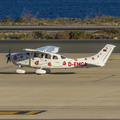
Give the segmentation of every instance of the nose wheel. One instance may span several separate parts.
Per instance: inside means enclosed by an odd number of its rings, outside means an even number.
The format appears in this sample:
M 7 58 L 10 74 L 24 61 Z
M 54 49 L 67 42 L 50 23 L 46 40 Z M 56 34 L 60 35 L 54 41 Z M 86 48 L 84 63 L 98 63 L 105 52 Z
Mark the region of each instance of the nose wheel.
M 19 65 L 19 68 L 21 68 L 14 71 L 18 74 L 24 74 L 25 72 L 26 71 L 21 69 L 22 67 L 23 66 Z
M 25 72 L 25 70 L 19 69 L 18 68 L 15 72 L 18 74 L 24 74 Z

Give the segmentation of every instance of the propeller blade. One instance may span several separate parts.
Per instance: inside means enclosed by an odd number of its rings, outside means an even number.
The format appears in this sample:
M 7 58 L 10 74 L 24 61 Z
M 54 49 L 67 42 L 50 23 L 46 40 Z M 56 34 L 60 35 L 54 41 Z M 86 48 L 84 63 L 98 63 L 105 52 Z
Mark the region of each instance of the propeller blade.
M 7 57 L 7 64 L 10 60 L 11 63 L 10 55 L 10 45 L 9 47 L 9 54 L 5 56 Z
M 10 45 L 9 47 L 9 55 L 10 53 Z
M 10 61 L 11 62 L 10 56 L 9 58 L 8 56 L 7 63 Z
M 9 61 L 9 59 L 7 59 L 7 64 Z

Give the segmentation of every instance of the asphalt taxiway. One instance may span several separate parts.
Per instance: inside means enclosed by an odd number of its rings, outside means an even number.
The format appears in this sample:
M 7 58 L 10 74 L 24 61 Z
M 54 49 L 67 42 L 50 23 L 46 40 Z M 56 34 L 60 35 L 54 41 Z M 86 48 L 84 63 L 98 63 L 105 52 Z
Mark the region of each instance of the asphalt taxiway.
M 112 53 L 112 54 L 104 67 L 82 68 L 66 69 L 52 69 L 52 72 L 49 74 L 41 75 L 37 75 L 34 73 L 35 69 L 30 68 L 23 68 L 26 70 L 26 74 L 16 74 L 15 71 L 18 67 L 10 63 L 6 64 L 5 53 L 0 53 L 0 111 L 46 111 L 35 115 L 22 115 L 17 114 L 9 115 L 0 115 L 0 119 L 89 119 L 120 119 L 120 53 Z M 89 56 L 93 55 L 93 53 L 64 53 L 62 54 L 68 57 L 75 58 Z

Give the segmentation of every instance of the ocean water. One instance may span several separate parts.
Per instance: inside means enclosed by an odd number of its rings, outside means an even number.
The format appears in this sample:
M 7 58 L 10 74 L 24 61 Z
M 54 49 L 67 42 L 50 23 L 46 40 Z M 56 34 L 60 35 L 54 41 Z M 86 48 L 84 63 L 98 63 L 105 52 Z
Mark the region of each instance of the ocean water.
M 4 20 L 2 19 L 6 16 L 9 16 L 14 20 L 21 16 L 25 13 L 29 13 L 29 11 L 32 15 L 36 15 L 36 13 L 40 13 L 37 16 L 37 18 L 49 18 L 54 19 L 58 17 L 62 17 L 77 18 L 89 18 L 93 17 L 97 15 L 100 16 L 104 15 L 113 16 L 120 16 L 120 0 L 0 0 L 0 20 Z

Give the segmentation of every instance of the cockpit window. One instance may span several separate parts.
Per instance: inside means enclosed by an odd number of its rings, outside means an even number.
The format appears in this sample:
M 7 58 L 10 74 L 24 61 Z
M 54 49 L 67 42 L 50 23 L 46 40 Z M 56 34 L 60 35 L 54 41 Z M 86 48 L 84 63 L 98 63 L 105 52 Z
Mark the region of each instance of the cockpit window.
M 43 58 L 44 54 L 38 53 L 34 53 L 34 55 L 32 56 L 36 57 Z
M 45 58 L 50 59 L 51 59 L 51 55 L 47 54 L 45 54 Z
M 65 56 L 61 56 L 61 59 L 66 59 L 66 57 Z
M 54 61 L 56 59 L 58 59 L 58 57 L 54 55 L 53 56 Z
M 28 55 L 29 55 L 29 52 L 25 53 Z

